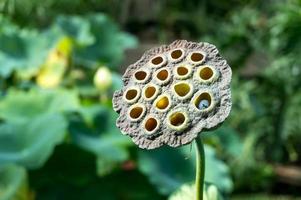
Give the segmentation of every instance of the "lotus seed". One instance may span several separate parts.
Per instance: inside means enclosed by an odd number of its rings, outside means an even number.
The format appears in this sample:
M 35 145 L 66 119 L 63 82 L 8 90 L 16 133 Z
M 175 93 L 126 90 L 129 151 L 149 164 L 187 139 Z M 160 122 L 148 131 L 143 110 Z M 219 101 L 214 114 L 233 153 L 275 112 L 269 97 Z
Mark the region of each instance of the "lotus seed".
M 205 99 L 203 100 L 201 100 L 198 106 L 199 109 L 205 109 L 209 107 L 209 101 Z

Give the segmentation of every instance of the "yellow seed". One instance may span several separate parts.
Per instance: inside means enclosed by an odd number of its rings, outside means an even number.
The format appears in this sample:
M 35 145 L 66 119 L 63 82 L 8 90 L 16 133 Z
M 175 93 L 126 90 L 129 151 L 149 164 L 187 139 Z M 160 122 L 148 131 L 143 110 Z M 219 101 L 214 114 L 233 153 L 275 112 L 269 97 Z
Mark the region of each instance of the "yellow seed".
M 175 91 L 178 95 L 182 97 L 188 94 L 190 90 L 190 86 L 188 84 L 184 83 L 180 83 L 174 86 L 175 90 Z
M 160 109 L 164 109 L 168 106 L 169 102 L 168 98 L 166 97 L 161 98 L 156 104 L 156 107 Z

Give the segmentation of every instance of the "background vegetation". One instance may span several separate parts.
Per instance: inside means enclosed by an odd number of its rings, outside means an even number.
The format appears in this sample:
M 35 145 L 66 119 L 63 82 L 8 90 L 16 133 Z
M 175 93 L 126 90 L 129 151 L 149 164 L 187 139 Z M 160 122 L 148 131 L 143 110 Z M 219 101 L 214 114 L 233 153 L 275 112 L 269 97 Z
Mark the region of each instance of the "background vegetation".
M 157 150 L 147 151 L 139 149 L 115 127 L 116 114 L 111 109 L 111 99 L 113 91 L 121 87 L 120 75 L 128 64 L 139 58 L 145 49 L 178 39 L 210 42 L 216 45 L 233 69 L 233 108 L 229 118 L 222 127 L 213 132 L 202 134 L 206 144 L 206 181 L 215 184 L 225 198 L 236 199 L 301 199 L 301 58 L 301 0 L 243 0 L 216 0 L 212 1 L 184 0 L 50 0 L 0 0 L 0 196 L 0 200 L 101 199 L 117 199 L 130 200 L 165 199 L 182 185 L 192 183 L 194 175 L 194 152 L 191 146 L 175 149 L 164 147 Z M 94 77 L 99 66 L 107 73 L 106 79 Z

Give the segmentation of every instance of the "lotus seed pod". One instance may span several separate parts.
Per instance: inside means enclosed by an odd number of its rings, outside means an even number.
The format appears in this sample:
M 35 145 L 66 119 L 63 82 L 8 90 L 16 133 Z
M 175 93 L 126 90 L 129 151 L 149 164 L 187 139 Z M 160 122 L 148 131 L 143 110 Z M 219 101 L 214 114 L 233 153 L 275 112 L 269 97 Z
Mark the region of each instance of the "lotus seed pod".
M 214 45 L 207 43 L 200 43 L 188 42 L 184 40 L 178 40 L 169 45 L 166 45 L 154 48 L 144 53 L 142 57 L 135 63 L 129 66 L 123 76 L 123 81 L 124 85 L 122 89 L 114 93 L 113 102 L 113 108 L 120 115 L 116 123 L 123 134 L 130 136 L 139 147 L 147 149 L 154 149 L 166 144 L 173 147 L 177 147 L 192 142 L 202 131 L 214 129 L 224 121 L 229 115 L 231 108 L 231 98 L 230 83 L 232 74 L 231 69 L 227 63 L 219 54 L 218 50 Z

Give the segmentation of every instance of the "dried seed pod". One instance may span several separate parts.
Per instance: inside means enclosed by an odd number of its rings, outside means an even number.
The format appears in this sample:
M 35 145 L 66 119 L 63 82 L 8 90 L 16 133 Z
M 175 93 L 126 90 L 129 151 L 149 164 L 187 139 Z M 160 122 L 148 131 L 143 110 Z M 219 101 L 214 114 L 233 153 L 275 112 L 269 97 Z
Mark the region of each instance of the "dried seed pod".
M 115 92 L 113 100 L 113 108 L 120 114 L 117 120 L 117 125 L 125 135 L 129 135 L 136 144 L 142 148 L 151 149 L 159 147 L 165 144 L 173 147 L 177 147 L 191 142 L 204 130 L 210 130 L 215 128 L 227 118 L 231 109 L 231 98 L 230 83 L 232 74 L 231 69 L 227 63 L 219 54 L 215 46 L 208 43 L 200 43 L 188 42 L 184 40 L 178 40 L 169 45 L 165 45 L 148 51 L 134 64 L 130 65 L 123 76 L 124 87 L 120 90 Z

